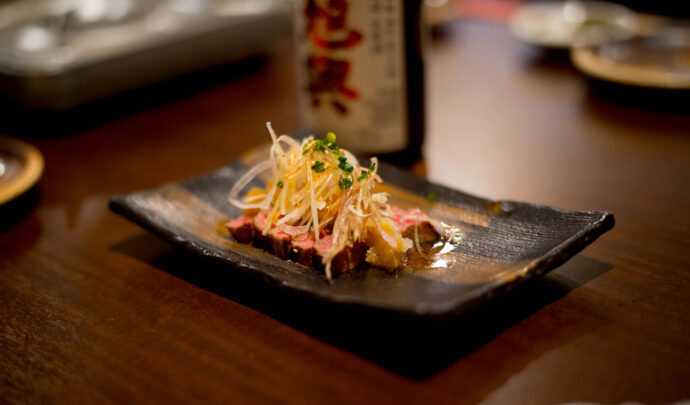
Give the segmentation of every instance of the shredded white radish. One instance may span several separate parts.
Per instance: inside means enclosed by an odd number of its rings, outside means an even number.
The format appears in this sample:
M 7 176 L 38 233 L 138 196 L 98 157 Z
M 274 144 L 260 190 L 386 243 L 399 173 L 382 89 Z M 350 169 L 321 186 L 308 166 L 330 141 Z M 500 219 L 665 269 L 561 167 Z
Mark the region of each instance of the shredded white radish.
M 312 171 L 308 160 L 307 163 L 308 168 L 307 168 L 310 198 L 312 219 L 315 241 L 319 242 L 319 226 L 317 209 L 315 200 L 314 187 L 312 177 Z
M 287 144 L 288 146 L 297 148 L 299 147 L 299 143 L 293 138 L 287 135 L 280 135 L 276 140 L 277 143 L 283 142 Z
M 376 202 L 381 204 L 385 204 L 387 201 L 388 194 L 384 192 L 380 193 L 376 193 L 371 195 L 371 198 L 370 198 L 372 202 Z
M 348 208 L 351 211 L 355 214 L 360 217 L 367 217 L 371 215 L 372 214 L 365 214 L 361 211 L 357 209 L 351 205 L 349 205 Z
M 286 225 L 288 224 L 283 224 L 278 227 L 286 233 L 293 236 L 304 234 L 309 231 L 309 225 L 296 226 Z
M 277 222 L 277 225 L 281 225 L 293 220 L 299 219 L 300 214 L 299 209 L 295 209 L 286 215 Z
M 271 123 L 267 121 L 266 126 L 271 137 L 268 159 L 249 169 L 231 189 L 228 198 L 233 205 L 242 209 L 259 209 L 266 217 L 266 223 L 262 231 L 265 236 L 270 229 L 276 227 L 290 236 L 313 235 L 316 242 L 320 240 L 322 232 L 331 235 L 333 242 L 322 258 L 326 271 L 326 276 L 330 281 L 332 274 L 332 260 L 341 252 L 359 242 L 365 241 L 369 232 L 380 233 L 385 242 L 396 252 L 400 251 L 404 254 L 403 248 L 413 246 L 413 241 L 404 239 L 397 228 L 384 231 L 380 221 L 390 221 L 395 215 L 389 206 L 387 193 L 373 193 L 376 183 L 383 181 L 378 174 L 379 164 L 377 158 L 372 158 L 368 167 L 362 167 L 353 154 L 337 146 L 335 134 L 330 133 L 323 139 L 315 139 L 311 136 L 299 141 L 285 134 L 278 136 L 272 127 Z M 240 201 L 239 195 L 252 180 L 267 170 L 271 172 L 271 180 L 262 192 L 254 192 Z M 418 232 L 415 224 L 415 245 L 420 249 Z M 371 220 L 376 226 L 372 228 L 364 225 Z
M 243 201 L 246 203 L 253 203 L 257 201 L 263 201 L 263 200 L 266 196 L 266 195 L 262 193 L 263 194 L 259 194 L 248 197 L 245 197 Z
M 418 217 L 415 217 L 414 232 L 414 242 L 416 249 L 418 253 L 423 254 L 420 244 L 418 230 Z
M 336 221 L 333 228 L 333 243 L 322 259 L 326 267 L 340 251 L 347 245 L 348 221 L 348 211 L 344 208 L 349 205 L 352 197 L 350 196 L 351 190 L 349 190 L 343 203 L 338 212 Z
M 346 150 L 342 150 L 344 155 L 347 159 L 348 163 L 354 166 L 355 167 L 359 166 L 359 163 L 355 156 L 350 152 Z
M 331 268 L 331 261 L 330 261 L 326 263 L 325 268 L 325 272 L 326 276 L 329 281 L 332 279 Z
M 330 174 L 329 175 L 326 179 L 326 180 L 321 183 L 318 189 L 315 193 L 315 195 L 320 195 L 328 185 L 333 176 L 334 175 Z
M 287 189 L 283 187 L 281 190 L 280 199 L 281 203 L 280 208 L 280 214 L 284 216 L 287 212 L 286 205 L 286 200 L 288 192 Z
M 259 208 L 262 204 L 246 204 L 238 200 L 237 198 L 241 190 L 259 174 L 268 169 L 271 164 L 271 160 L 262 162 L 253 167 L 238 180 L 232 188 L 229 194 L 229 202 L 241 209 L 254 208 Z
M 277 184 L 273 183 L 268 194 L 264 200 L 260 207 L 262 211 L 267 212 L 272 202 L 272 200 L 277 188 Z

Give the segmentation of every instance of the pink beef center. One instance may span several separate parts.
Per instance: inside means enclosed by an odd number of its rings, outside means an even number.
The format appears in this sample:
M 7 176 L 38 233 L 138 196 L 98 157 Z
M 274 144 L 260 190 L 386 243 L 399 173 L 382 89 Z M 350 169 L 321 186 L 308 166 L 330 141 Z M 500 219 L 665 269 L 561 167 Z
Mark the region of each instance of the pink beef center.
M 229 227 L 232 228 L 238 228 L 252 221 L 252 218 L 247 216 L 241 216 L 225 224 Z
M 258 213 L 254 218 L 254 225 L 259 229 L 263 229 L 266 225 L 267 218 L 265 214 L 263 213 Z
M 309 249 L 313 247 L 314 245 L 314 241 L 310 234 L 304 234 L 297 236 L 293 241 L 293 245 L 298 248 L 303 249 Z
M 316 242 L 314 246 L 319 253 L 326 253 L 333 243 L 333 239 L 332 235 L 329 235 L 322 238 L 317 242 Z
M 269 235 L 272 237 L 276 239 L 284 239 L 288 240 L 292 237 L 290 235 L 276 228 L 274 228 L 269 231 Z
M 405 210 L 395 206 L 390 207 L 394 214 L 391 218 L 402 233 L 411 226 L 414 226 L 415 222 L 420 223 L 427 221 L 428 217 L 424 213 L 417 209 L 411 209 Z M 304 249 L 309 249 L 313 247 L 320 253 L 326 253 L 333 243 L 333 239 L 332 235 L 326 235 L 321 237 L 319 241 L 315 244 L 312 233 L 305 233 L 292 239 L 294 247 Z M 265 214 L 260 212 L 252 218 L 251 217 L 243 216 L 229 222 L 227 225 L 232 228 L 238 228 L 245 224 L 253 221 L 254 226 L 259 230 L 263 230 L 266 225 L 267 217 Z M 272 238 L 289 240 L 292 236 L 282 231 L 274 228 L 269 231 Z
M 410 226 L 414 226 L 415 222 L 420 223 L 425 222 L 428 217 L 424 213 L 417 209 L 410 209 L 405 211 L 400 208 L 396 207 L 391 207 L 394 214 L 392 218 L 396 224 L 400 231 L 404 231 L 410 227 Z

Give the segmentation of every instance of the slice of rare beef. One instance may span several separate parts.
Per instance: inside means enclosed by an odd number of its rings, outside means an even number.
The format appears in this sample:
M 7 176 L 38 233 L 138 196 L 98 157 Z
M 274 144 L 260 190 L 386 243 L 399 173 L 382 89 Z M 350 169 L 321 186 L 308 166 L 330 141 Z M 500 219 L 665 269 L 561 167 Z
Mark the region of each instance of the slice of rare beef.
M 405 210 L 394 206 L 390 206 L 394 214 L 391 218 L 395 222 L 403 237 L 415 240 L 415 227 L 417 234 L 419 243 L 425 243 L 437 241 L 441 236 L 441 232 L 431 223 L 430 219 L 425 213 L 418 209 L 411 209 Z
M 305 233 L 294 238 L 291 243 L 291 257 L 294 261 L 309 267 L 314 267 L 314 258 L 315 254 L 314 241 L 314 237 L 312 233 Z
M 241 216 L 233 220 L 229 221 L 224 224 L 229 231 L 238 242 L 245 243 L 252 243 L 254 236 L 254 229 L 252 221 L 252 217 L 248 216 Z
M 268 235 L 263 235 L 263 229 L 265 228 L 267 217 L 264 213 L 260 212 L 254 216 L 252 223 L 254 230 L 254 245 L 258 247 L 266 250 L 270 250 L 271 248 Z
M 275 255 L 282 259 L 289 259 L 290 257 L 291 241 L 292 237 L 288 234 L 277 228 L 272 228 L 268 233 L 268 241 L 270 250 L 272 250 Z
M 356 242 L 351 246 L 347 246 L 332 259 L 331 266 L 331 273 L 336 274 L 351 270 L 355 268 L 365 261 L 367 248 L 365 244 L 361 242 Z M 314 245 L 315 250 L 314 261 L 314 267 L 323 271 L 325 268 L 323 261 L 324 256 L 333 243 L 333 235 L 328 235 L 321 238 Z

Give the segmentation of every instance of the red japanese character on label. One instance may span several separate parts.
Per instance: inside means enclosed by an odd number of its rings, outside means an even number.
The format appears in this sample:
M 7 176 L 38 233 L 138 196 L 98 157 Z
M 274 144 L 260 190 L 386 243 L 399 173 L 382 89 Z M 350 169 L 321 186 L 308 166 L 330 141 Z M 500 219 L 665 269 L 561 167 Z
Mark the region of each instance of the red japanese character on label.
M 338 96 L 341 95 L 349 99 L 358 99 L 358 93 L 353 89 L 346 86 L 345 81 L 350 70 L 350 62 L 345 60 L 338 60 L 323 56 L 309 56 L 307 63 L 309 78 L 308 92 L 309 90 L 312 100 L 312 105 L 316 107 L 320 105 L 322 97 L 327 96 L 331 97 L 331 105 L 339 112 L 343 114 L 347 114 L 347 109 L 343 103 L 338 100 Z
M 361 42 L 362 38 L 362 34 L 358 31 L 347 28 L 345 23 L 347 14 L 348 4 L 348 0 L 307 0 L 305 9 L 304 11 L 308 21 L 307 28 L 308 35 L 315 46 L 320 48 L 331 49 L 350 48 L 355 46 Z

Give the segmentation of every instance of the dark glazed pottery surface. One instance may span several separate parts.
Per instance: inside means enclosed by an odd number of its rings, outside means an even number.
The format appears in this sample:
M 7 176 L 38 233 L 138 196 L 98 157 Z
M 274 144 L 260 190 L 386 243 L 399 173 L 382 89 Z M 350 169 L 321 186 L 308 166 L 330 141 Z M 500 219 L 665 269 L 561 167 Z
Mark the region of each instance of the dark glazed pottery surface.
M 276 257 L 252 246 L 236 242 L 222 230 L 222 223 L 241 214 L 240 210 L 230 205 L 227 200 L 229 189 L 248 170 L 244 161 L 237 160 L 225 167 L 200 177 L 112 198 L 111 209 L 176 245 L 227 264 L 229 271 L 242 271 L 255 275 L 276 286 L 334 304 L 358 306 L 363 309 L 390 311 L 400 314 L 439 319 L 464 313 L 532 277 L 540 276 L 562 264 L 614 225 L 613 214 L 602 211 L 572 211 L 511 201 L 491 201 L 431 183 L 420 177 L 384 164 L 379 168 L 391 203 L 405 207 L 419 207 L 436 219 L 455 226 L 460 230 L 460 241 L 448 252 L 425 261 L 423 265 L 410 266 L 393 273 L 372 269 L 355 270 L 337 277 L 330 284 L 322 273 Z M 425 197 L 432 192 L 438 195 L 436 203 L 429 203 Z

